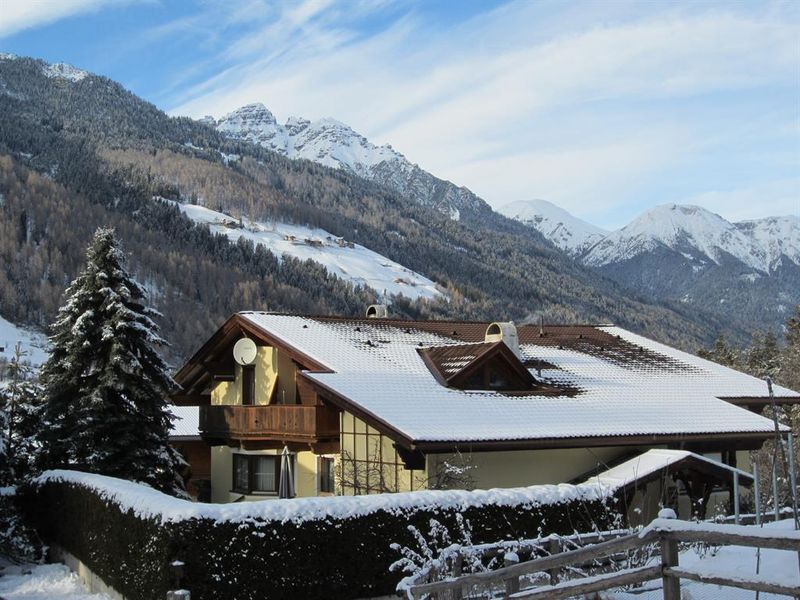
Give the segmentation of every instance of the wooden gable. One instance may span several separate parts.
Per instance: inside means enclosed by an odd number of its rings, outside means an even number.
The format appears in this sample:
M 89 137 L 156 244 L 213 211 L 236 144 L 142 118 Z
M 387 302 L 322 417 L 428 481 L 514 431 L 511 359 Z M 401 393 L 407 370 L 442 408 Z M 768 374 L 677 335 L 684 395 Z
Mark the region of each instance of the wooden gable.
M 531 391 L 537 387 L 537 381 L 514 353 L 504 342 L 499 341 L 491 343 L 470 344 L 429 348 L 421 351 L 422 356 L 434 375 L 443 385 L 464 390 L 481 390 L 505 392 L 514 392 Z

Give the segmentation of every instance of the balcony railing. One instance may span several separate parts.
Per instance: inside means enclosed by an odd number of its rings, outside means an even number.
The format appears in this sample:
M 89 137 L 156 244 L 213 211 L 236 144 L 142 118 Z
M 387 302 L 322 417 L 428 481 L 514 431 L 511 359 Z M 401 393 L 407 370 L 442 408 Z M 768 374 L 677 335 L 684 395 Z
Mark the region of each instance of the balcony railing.
M 326 406 L 292 405 L 245 406 L 237 405 L 212 405 L 200 407 L 200 430 L 204 437 L 216 439 L 253 440 L 275 440 L 312 442 L 339 437 L 339 417 L 337 411 Z

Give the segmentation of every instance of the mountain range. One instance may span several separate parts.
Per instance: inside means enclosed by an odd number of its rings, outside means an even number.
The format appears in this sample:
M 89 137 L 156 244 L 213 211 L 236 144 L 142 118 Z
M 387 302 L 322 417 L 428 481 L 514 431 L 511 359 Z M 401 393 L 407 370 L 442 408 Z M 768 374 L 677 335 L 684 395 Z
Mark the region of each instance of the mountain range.
M 800 217 L 773 217 L 733 224 L 702 207 L 674 205 L 655 206 L 618 231 L 609 232 L 580 219 L 546 200 L 512 202 L 499 212 L 534 229 L 575 261 L 592 269 L 651 302 L 683 303 L 736 324 L 731 329 L 748 330 L 780 327 L 793 306 L 800 302 L 797 283 L 800 260 Z M 327 117 L 314 121 L 292 116 L 281 126 L 264 104 L 246 105 L 217 120 L 210 116 L 202 120 L 230 138 L 253 142 L 292 159 L 302 159 L 345 171 L 389 187 L 418 204 L 432 208 L 452 218 L 496 220 L 488 204 L 467 189 L 442 180 L 419 168 L 389 145 L 377 146 L 342 122 Z
M 432 208 L 457 220 L 464 214 L 475 217 L 491 215 L 492 210 L 487 203 L 466 188 L 438 178 L 425 171 L 388 145 L 377 146 L 345 124 L 331 118 L 324 118 L 312 121 L 298 117 L 290 117 L 284 125 L 280 124 L 264 104 L 254 103 L 242 107 L 226 115 L 217 121 L 211 116 L 204 117 L 201 121 L 215 127 L 226 136 L 255 143 L 292 159 L 305 159 L 333 168 L 340 168 L 358 176 L 385 186 L 422 205 Z
M 796 215 L 764 218 L 733 223 L 714 213 L 699 206 L 668 204 L 651 208 L 620 229 L 610 232 L 598 228 L 543 200 L 512 203 L 500 211 L 537 230 L 577 261 L 592 268 L 647 297 L 668 299 L 702 307 L 712 312 L 748 321 L 758 327 L 779 327 L 788 314 L 800 301 L 800 216 Z
M 710 343 L 722 330 L 747 335 L 735 325 L 684 305 L 638 299 L 616 283 L 565 255 L 535 230 L 495 212 L 470 192 L 421 171 L 400 156 L 368 165 L 372 176 L 364 176 L 344 158 L 357 157 L 350 129 L 336 124 L 335 129 L 348 137 L 351 154 L 338 154 L 339 162 L 327 165 L 292 155 L 323 135 L 311 136 L 312 124 L 298 125 L 292 144 L 281 142 L 282 151 L 219 130 L 220 124 L 170 116 L 111 80 L 65 65 L 52 65 L 30 58 L 2 56 L 0 60 L 0 315 L 12 323 L 42 329 L 52 322 L 66 286 L 82 266 L 84 250 L 96 226 L 114 226 L 129 256 L 131 273 L 149 290 L 152 302 L 162 314 L 162 333 L 172 344 L 168 358 L 176 363 L 190 354 L 231 312 L 246 309 L 358 315 L 384 294 L 414 284 L 415 293 L 390 296 L 392 315 L 414 318 L 454 318 L 525 321 L 542 317 L 549 322 L 612 322 L 688 349 Z M 284 252 L 292 228 L 308 237 L 303 252 Z M 337 262 L 343 254 L 356 261 L 358 252 L 376 262 L 354 277 L 353 263 Z M 381 179 L 375 174 L 396 164 L 415 177 Z M 203 207 L 210 219 L 194 217 L 190 206 Z M 396 273 L 386 286 L 376 282 L 392 270 Z M 357 142 L 365 152 L 375 148 L 365 141 Z M 275 120 L 262 115 L 263 129 Z M 430 286 L 431 294 L 419 294 L 420 286 Z M 470 201 L 456 203 L 459 192 Z M 422 189 L 416 196 L 401 190 Z M 390 181 L 404 179 L 401 189 Z M 298 142 L 304 131 L 309 142 Z

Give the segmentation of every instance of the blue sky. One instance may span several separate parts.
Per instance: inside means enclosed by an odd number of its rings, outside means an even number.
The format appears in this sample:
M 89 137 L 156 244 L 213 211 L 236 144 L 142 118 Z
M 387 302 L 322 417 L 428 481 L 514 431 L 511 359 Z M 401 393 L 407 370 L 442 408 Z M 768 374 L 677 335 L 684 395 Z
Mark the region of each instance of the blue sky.
M 428 171 L 468 187 L 497 207 L 513 201 L 542 197 L 602 227 L 619 227 L 650 206 L 671 202 L 700 204 L 731 220 L 800 213 L 800 2 L 706 2 L 678 3 L 603 1 L 583 2 L 374 0 L 280 2 L 263 0 L 185 2 L 162 0 L 1 0 L 0 51 L 70 63 L 114 79 L 171 114 L 218 117 L 246 103 L 263 101 L 281 121 L 292 115 L 338 118 L 377 143 L 389 143 Z

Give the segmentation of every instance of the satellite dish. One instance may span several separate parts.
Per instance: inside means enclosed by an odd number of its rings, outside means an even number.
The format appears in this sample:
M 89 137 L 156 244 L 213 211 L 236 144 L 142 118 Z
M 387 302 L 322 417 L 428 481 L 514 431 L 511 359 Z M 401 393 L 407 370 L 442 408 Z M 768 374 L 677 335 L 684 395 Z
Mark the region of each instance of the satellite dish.
M 235 343 L 233 350 L 233 355 L 236 362 L 241 365 L 250 365 L 255 361 L 257 354 L 257 348 L 255 343 L 252 339 L 246 338 L 242 338 Z

